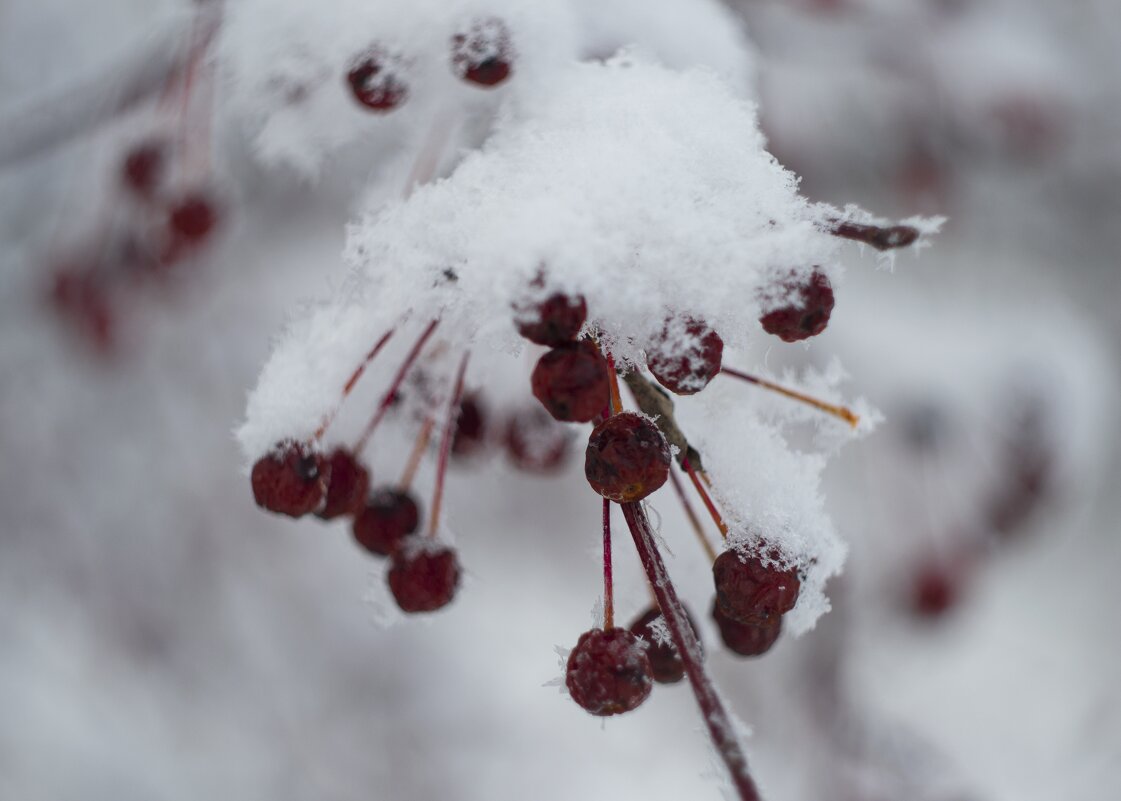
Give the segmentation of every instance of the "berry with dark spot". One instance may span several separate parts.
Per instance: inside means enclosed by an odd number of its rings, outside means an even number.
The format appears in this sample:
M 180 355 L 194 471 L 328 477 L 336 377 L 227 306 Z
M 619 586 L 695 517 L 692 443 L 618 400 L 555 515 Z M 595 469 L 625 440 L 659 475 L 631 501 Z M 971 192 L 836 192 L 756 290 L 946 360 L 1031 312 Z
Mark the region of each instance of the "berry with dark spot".
M 406 613 L 418 613 L 434 611 L 447 605 L 453 598 L 459 582 L 460 570 L 454 550 L 415 538 L 405 542 L 394 552 L 388 576 L 389 587 L 399 607 Z
M 485 445 L 487 433 L 487 416 L 486 407 L 479 395 L 474 392 L 463 397 L 460 402 L 455 431 L 451 446 L 451 454 L 457 457 L 468 457 L 478 452 Z
M 669 477 L 671 454 L 668 443 L 659 429 L 649 418 L 634 412 L 621 412 L 598 424 L 590 435 L 586 452 L 585 473 L 592 488 L 602 496 L 618 503 L 634 502 L 647 497 L 663 485 Z
M 364 107 L 377 112 L 388 112 L 394 110 L 406 101 L 409 92 L 407 83 L 404 79 L 405 69 L 405 61 L 401 56 L 376 45 L 353 61 L 347 75 L 347 81 L 356 100 Z
M 453 72 L 462 79 L 481 87 L 489 88 L 501 84 L 510 76 L 515 55 L 512 45 L 510 33 L 505 23 L 500 18 L 491 17 L 473 20 L 467 29 L 453 36 L 451 43 L 451 63 Z
M 738 655 L 747 657 L 758 656 L 770 650 L 781 634 L 782 624 L 782 615 L 775 616 L 762 623 L 744 623 L 734 620 L 723 613 L 719 604 L 714 601 L 711 615 L 718 627 L 722 641 L 729 650 Z
M 267 510 L 297 518 L 317 510 L 324 504 L 330 475 L 330 463 L 307 443 L 284 441 L 277 444 L 271 452 L 258 460 L 252 468 L 251 483 L 256 503 Z
M 782 285 L 783 292 L 796 294 L 796 299 L 790 304 L 771 311 L 759 318 L 764 330 L 779 337 L 786 342 L 800 341 L 820 334 L 827 327 L 834 304 L 834 295 L 830 282 L 823 272 L 815 269 L 809 279 L 799 284 L 789 282 Z
M 166 144 L 158 140 L 153 140 L 136 144 L 127 153 L 121 168 L 121 180 L 124 187 L 142 198 L 150 198 L 162 183 L 166 166 L 167 152 Z
M 721 369 L 723 342 L 719 335 L 702 321 L 688 318 L 674 318 L 667 321 L 659 335 L 646 351 L 648 367 L 653 375 L 665 388 L 678 395 L 689 395 L 701 391 Z
M 549 347 L 560 346 L 575 340 L 586 320 L 587 314 L 586 302 L 582 295 L 573 296 L 557 292 L 538 302 L 515 305 L 515 324 L 520 335 L 535 343 Z
M 326 500 L 324 506 L 317 514 L 321 519 L 329 520 L 346 515 L 354 515 L 362 508 L 367 495 L 369 483 L 369 472 L 350 451 L 344 448 L 337 448 L 328 457 L 330 470 Z
M 364 506 L 355 518 L 352 528 L 355 541 L 373 555 L 387 556 L 395 552 L 406 537 L 416 531 L 420 522 L 419 506 L 409 493 L 388 486 L 372 493 Z
M 756 555 L 743 556 L 735 550 L 728 550 L 720 554 L 714 563 L 713 570 L 717 604 L 723 614 L 735 621 L 760 625 L 789 612 L 796 604 L 800 588 L 800 581 L 796 571 L 782 569 L 774 564 L 767 565 Z
M 585 339 L 553 348 L 542 356 L 535 367 L 531 378 L 533 394 L 556 420 L 563 422 L 589 422 L 602 413 L 609 403 L 610 389 L 607 363 L 596 346 Z
M 662 621 L 661 609 L 655 606 L 649 608 L 632 623 L 629 628 L 630 632 L 643 638 L 647 645 L 646 653 L 650 663 L 654 680 L 666 684 L 679 682 L 685 675 L 684 663 L 674 644 L 666 639 L 668 632 L 664 623 L 659 624 L 661 635 L 655 629 L 656 621 Z M 686 617 L 696 637 L 696 625 L 686 610 Z
M 593 629 L 583 633 L 568 658 L 566 669 L 566 686 L 573 700 L 592 715 L 607 716 L 628 712 L 638 707 L 651 694 L 653 674 L 644 643 L 632 633 L 622 628 Z
M 515 467 L 527 472 L 545 474 L 555 472 L 564 464 L 572 450 L 572 432 L 566 427 L 558 423 L 537 404 L 519 410 L 510 416 L 505 429 L 504 440 L 508 456 Z

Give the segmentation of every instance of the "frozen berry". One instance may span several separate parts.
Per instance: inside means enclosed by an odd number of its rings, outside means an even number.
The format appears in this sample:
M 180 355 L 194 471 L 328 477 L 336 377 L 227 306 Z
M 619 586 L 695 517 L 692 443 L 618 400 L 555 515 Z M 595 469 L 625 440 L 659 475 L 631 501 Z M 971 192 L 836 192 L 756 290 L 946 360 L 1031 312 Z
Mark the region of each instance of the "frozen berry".
M 218 213 L 213 203 L 205 194 L 188 194 L 181 198 L 170 207 L 168 221 L 169 231 L 173 240 L 178 243 L 194 245 L 200 243 L 208 237 L 218 223 Z
M 299 517 L 315 511 L 321 507 L 325 500 L 330 473 L 330 464 L 321 454 L 314 452 L 310 444 L 285 441 L 276 445 L 273 451 L 258 460 L 252 468 L 251 482 L 256 504 L 270 511 L 294 517 Z
M 950 565 L 937 562 L 931 562 L 923 566 L 917 571 L 912 580 L 910 604 L 912 612 L 919 617 L 931 619 L 941 617 L 957 603 L 959 597 L 961 580 L 954 572 Z
M 572 296 L 562 293 L 555 293 L 538 302 L 515 305 L 515 322 L 518 332 L 527 339 L 537 344 L 554 347 L 573 341 L 579 333 L 586 319 L 587 313 L 586 303 L 582 295 Z
M 689 395 L 701 391 L 721 369 L 723 342 L 719 335 L 703 322 L 693 319 L 674 318 L 667 321 L 659 335 L 647 350 L 647 365 L 654 377 L 666 388 L 677 395 Z
M 607 363 L 596 346 L 586 340 L 582 340 L 553 348 L 541 357 L 532 373 L 532 389 L 535 396 L 555 419 L 564 422 L 589 422 L 602 413 L 609 403 L 610 387 Z
M 374 555 L 387 556 L 395 551 L 406 536 L 416 531 L 420 521 L 420 512 L 416 502 L 409 493 L 388 487 L 377 490 L 371 494 L 364 507 L 356 516 L 352 528 L 355 539 L 361 546 Z
M 637 708 L 650 694 L 653 681 L 652 670 L 643 641 L 630 632 L 621 628 L 593 629 L 583 633 L 568 658 L 566 672 L 566 685 L 573 700 L 591 714 L 601 716 L 620 714 Z
M 722 612 L 733 620 L 744 623 L 765 623 L 790 611 L 796 603 L 800 588 L 800 581 L 795 570 L 784 570 L 776 565 L 765 565 L 759 557 L 753 555 L 745 557 L 732 549 L 720 554 L 714 563 L 713 570 L 717 602 Z
M 668 630 L 663 622 L 660 609 L 655 606 L 648 609 L 630 625 L 629 630 L 634 634 L 643 638 L 647 644 L 647 656 L 651 665 L 654 680 L 660 683 L 675 683 L 685 676 L 684 663 L 675 646 L 668 638 Z M 696 625 L 686 610 L 686 617 L 696 636 Z
M 369 474 L 367 470 L 348 449 L 338 448 L 329 455 L 330 474 L 325 505 L 317 514 L 327 521 L 341 516 L 356 514 L 362 508 L 367 496 L 369 481 Z
M 446 547 L 436 546 L 416 539 L 404 543 L 394 552 L 388 578 L 389 587 L 399 607 L 407 613 L 417 613 L 438 610 L 452 601 L 459 581 L 460 569 L 454 551 Z
M 744 623 L 736 621 L 724 614 L 719 605 L 714 601 L 712 612 L 712 617 L 719 629 L 721 639 L 725 646 L 734 653 L 744 657 L 758 656 L 770 650 L 781 634 L 782 624 L 782 616 L 775 616 L 762 623 Z
M 347 74 L 347 80 L 357 101 L 365 107 L 378 112 L 389 112 L 404 103 L 408 96 L 408 86 L 404 79 L 406 65 L 402 57 L 379 46 L 375 46 L 354 60 Z
M 560 468 L 572 451 L 572 432 L 566 427 L 559 424 L 538 405 L 526 407 L 512 414 L 506 426 L 504 439 L 508 456 L 515 467 L 530 473 L 550 473 Z
M 628 503 L 643 499 L 661 487 L 669 477 L 671 454 L 667 441 L 659 429 L 649 418 L 634 412 L 622 412 L 611 417 L 597 425 L 590 436 L 586 452 L 585 473 L 592 488 L 602 496 L 618 503 Z
M 138 196 L 147 198 L 153 195 L 163 179 L 167 156 L 165 143 L 156 140 L 136 144 L 127 153 L 122 167 L 121 178 L 123 185 Z
M 479 451 L 485 445 L 487 432 L 487 419 L 486 408 L 479 395 L 472 393 L 463 397 L 460 402 L 455 431 L 451 446 L 451 453 L 458 457 L 467 457 Z
M 493 87 L 505 81 L 510 76 L 514 54 L 509 31 L 505 23 L 499 18 L 491 17 L 474 20 L 467 29 L 453 36 L 451 43 L 451 63 L 453 72 L 462 79 L 482 87 Z
M 828 278 L 820 271 L 815 269 L 808 280 L 800 284 L 784 283 L 782 289 L 787 293 L 794 293 L 797 297 L 791 304 L 776 309 L 762 316 L 760 321 L 765 331 L 779 337 L 786 342 L 800 341 L 820 334 L 827 327 L 834 304 L 834 294 Z

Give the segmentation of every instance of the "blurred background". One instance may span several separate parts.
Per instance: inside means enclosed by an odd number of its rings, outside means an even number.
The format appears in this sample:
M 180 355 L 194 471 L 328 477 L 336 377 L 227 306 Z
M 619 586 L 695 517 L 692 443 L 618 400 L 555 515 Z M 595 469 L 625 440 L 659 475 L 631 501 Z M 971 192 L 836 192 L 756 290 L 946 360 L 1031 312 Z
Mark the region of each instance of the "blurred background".
M 588 626 L 599 591 L 598 503 L 590 503 L 577 458 L 552 477 L 528 476 L 510 464 L 497 437 L 452 470 L 447 504 L 470 577 L 451 609 L 418 622 L 393 616 L 380 565 L 353 545 L 346 525 L 284 520 L 257 510 L 232 432 L 285 315 L 343 281 L 344 225 L 369 197 L 397 195 L 426 127 L 350 119 L 329 104 L 302 114 L 305 92 L 316 92 L 316 52 L 251 58 L 254 30 L 302 4 L 248 0 L 222 8 L 160 0 L 7 0 L 0 4 L 0 661 L 0 799 L 425 799 L 720 798 L 720 773 L 686 686 L 660 687 L 637 713 L 599 724 L 558 693 L 559 655 Z M 886 417 L 873 436 L 849 445 L 827 469 L 827 501 L 850 552 L 845 574 L 830 585 L 834 609 L 805 637 L 784 639 L 762 660 L 742 660 L 722 650 L 707 616 L 711 579 L 672 499 L 655 499 L 678 587 L 699 620 L 713 676 L 750 730 L 751 759 L 767 798 L 788 801 L 1096 801 L 1121 795 L 1121 583 L 1117 369 L 1121 336 L 1121 6 L 1111 0 L 801 0 L 557 2 L 572 17 L 576 54 L 596 58 L 634 40 L 674 66 L 709 65 L 744 81 L 775 154 L 813 200 L 856 204 L 888 217 L 942 213 L 949 220 L 930 248 L 883 263 L 853 249 L 829 329 L 810 345 L 768 350 L 770 367 L 827 367 L 836 356 L 849 374 L 848 391 L 868 398 Z M 155 212 L 137 147 L 171 131 L 179 137 L 172 204 Z M 636 559 L 618 547 L 620 617 L 636 616 L 648 603 Z M 506 411 L 530 400 L 525 382 L 478 388 L 496 433 Z M 461 153 L 484 139 L 494 109 L 480 102 L 454 140 Z M 354 4 L 329 2 L 315 13 L 342 14 Z M 373 469 L 397 471 L 399 453 Z

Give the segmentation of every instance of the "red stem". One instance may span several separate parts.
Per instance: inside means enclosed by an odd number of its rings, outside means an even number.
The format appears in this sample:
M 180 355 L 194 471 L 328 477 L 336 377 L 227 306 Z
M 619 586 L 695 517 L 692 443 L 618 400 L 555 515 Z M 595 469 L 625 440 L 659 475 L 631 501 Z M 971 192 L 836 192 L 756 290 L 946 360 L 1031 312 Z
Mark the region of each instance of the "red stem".
M 609 630 L 614 627 L 613 577 L 612 564 L 612 547 L 610 521 L 610 501 L 604 497 L 603 502 L 603 565 L 604 587 L 604 629 Z
M 436 479 L 428 532 L 429 537 L 433 537 L 437 534 L 445 480 L 451 447 L 457 425 L 460 400 L 463 392 L 465 373 L 470 352 L 465 352 L 460 363 L 452 396 L 449 403 L 446 421 L 442 435 L 441 445 L 437 467 Z
M 644 511 L 638 503 L 621 504 L 621 507 L 649 582 L 657 599 L 672 640 L 682 658 L 687 677 L 716 750 L 725 764 L 741 801 L 759 801 L 760 795 L 750 774 L 744 749 L 737 736 L 734 724 L 704 668 L 699 643 L 681 605 L 657 547 L 654 534 Z
M 434 331 L 438 324 L 439 320 L 433 320 L 426 328 L 409 352 L 389 388 L 383 397 L 371 419 L 353 449 L 353 453 L 357 456 L 363 451 L 377 426 L 384 417 L 388 409 L 392 404 L 400 387 L 413 364 L 418 357 L 423 347 Z
M 392 336 L 396 329 L 389 329 L 377 342 L 350 376 L 342 390 L 339 403 L 327 416 L 315 434 L 315 440 L 321 440 L 327 429 L 333 421 L 341 406 L 355 386 L 367 367 L 384 347 Z
M 710 515 L 717 526 L 721 533 L 722 537 L 727 538 L 729 531 L 728 527 L 724 521 L 701 480 L 689 460 L 687 458 L 682 461 L 682 464 L 690 478 Z
M 672 484 L 682 504 L 696 536 L 709 559 L 710 563 L 716 561 L 717 555 L 707 536 L 700 521 L 686 495 L 680 480 L 671 466 L 669 473 Z

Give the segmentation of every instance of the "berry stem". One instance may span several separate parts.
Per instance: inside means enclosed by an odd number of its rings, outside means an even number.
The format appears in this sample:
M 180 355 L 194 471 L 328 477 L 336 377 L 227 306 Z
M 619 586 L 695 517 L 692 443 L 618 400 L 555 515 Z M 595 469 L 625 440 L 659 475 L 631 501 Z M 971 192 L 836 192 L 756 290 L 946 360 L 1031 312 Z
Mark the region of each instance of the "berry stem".
M 614 627 L 613 577 L 612 564 L 612 549 L 610 519 L 610 501 L 604 497 L 603 502 L 603 566 L 604 588 L 604 618 L 603 629 L 608 630 Z
M 606 354 L 606 359 L 608 367 L 610 394 L 610 411 L 612 415 L 617 414 L 623 410 L 620 394 L 620 390 L 617 373 L 613 356 L 610 354 Z
M 403 194 L 405 198 L 409 197 L 417 187 L 429 182 L 437 171 L 447 143 L 455 127 L 453 116 L 447 112 L 442 112 L 435 119 L 408 177 Z
M 457 422 L 459 405 L 463 390 L 465 374 L 470 351 L 464 353 L 459 366 L 452 395 L 450 399 L 444 428 L 442 435 L 431 514 L 429 522 L 428 536 L 433 538 L 437 535 L 445 481 L 451 446 Z
M 339 402 L 324 420 L 315 434 L 315 440 L 321 440 L 330 424 L 332 423 L 343 403 L 355 386 L 367 367 L 384 347 L 396 330 L 390 328 L 377 342 L 350 376 L 342 390 Z
M 860 417 L 846 407 L 827 403 L 813 397 L 784 387 L 764 379 L 727 367 L 722 367 L 720 372 L 777 393 L 789 398 L 809 405 L 819 410 L 843 420 L 855 428 L 859 422 Z
M 829 233 L 838 237 L 867 244 L 878 250 L 882 251 L 909 246 L 917 240 L 920 232 L 916 227 L 904 225 L 883 226 L 831 219 Z
M 709 559 L 710 563 L 715 561 L 717 554 L 705 533 L 701 523 L 686 495 L 680 480 L 671 468 L 670 478 L 674 488 L 681 502 L 695 534 L 698 540 Z
M 740 801 L 759 801 L 760 796 L 749 771 L 745 751 L 739 739 L 733 722 L 703 666 L 703 659 L 696 636 L 685 615 L 658 549 L 647 517 L 640 503 L 626 503 L 621 506 L 650 585 L 654 592 L 674 645 L 682 659 L 686 674 L 717 752 L 727 767 Z
M 705 486 L 707 482 L 707 475 L 705 482 L 702 482 L 700 477 L 687 457 L 682 463 L 685 469 L 708 511 L 721 533 L 722 537 L 727 538 L 729 530 L 727 526 L 711 498 Z
M 409 490 L 429 442 L 435 423 L 435 417 L 429 416 L 424 422 L 415 442 L 407 464 L 398 483 L 398 489 L 403 493 Z
M 373 416 L 362 433 L 353 450 L 355 455 L 361 454 L 377 426 L 385 416 L 408 372 L 418 357 L 425 344 L 438 325 L 439 320 L 432 320 L 424 330 L 409 352 L 394 378 L 392 383 L 380 402 Z

